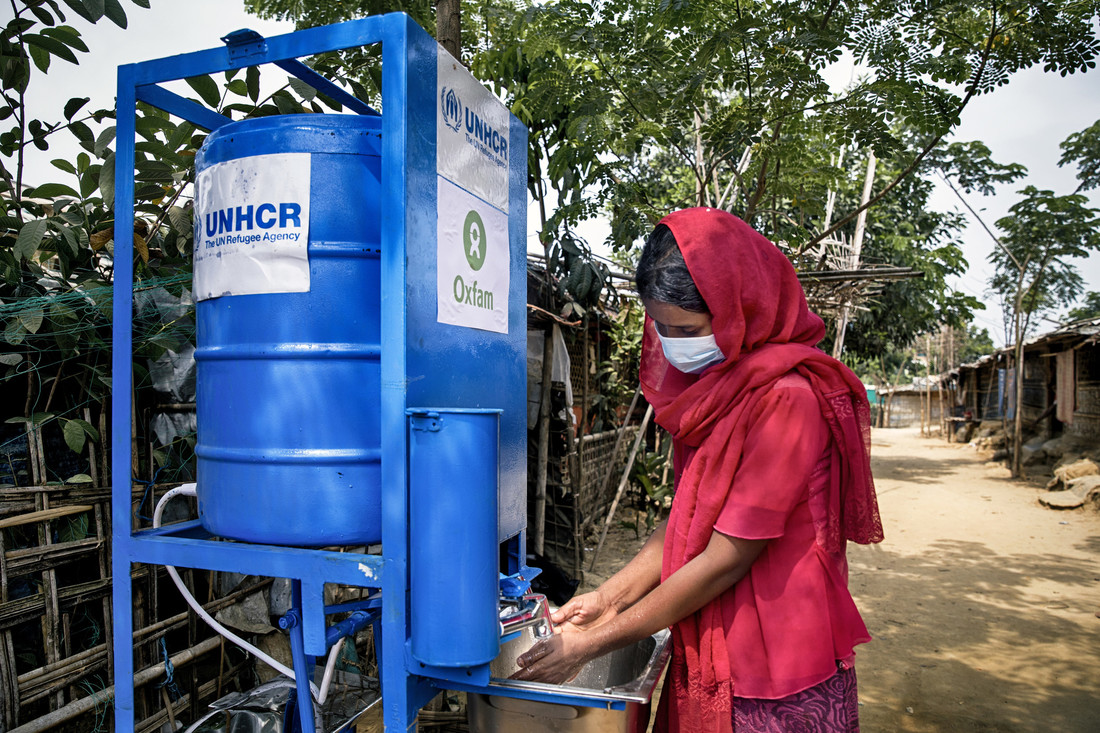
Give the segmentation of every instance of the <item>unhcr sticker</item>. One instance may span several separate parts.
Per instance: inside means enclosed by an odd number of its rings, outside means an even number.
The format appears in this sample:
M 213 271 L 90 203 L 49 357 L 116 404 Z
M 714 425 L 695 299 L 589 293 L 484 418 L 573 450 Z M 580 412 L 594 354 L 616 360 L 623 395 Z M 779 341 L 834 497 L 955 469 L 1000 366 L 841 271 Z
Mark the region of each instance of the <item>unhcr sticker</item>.
M 510 114 L 502 103 L 443 48 L 439 45 L 437 59 L 437 172 L 507 214 L 509 209 L 508 193 L 510 149 L 509 144 Z
M 508 334 L 508 308 L 510 265 L 507 215 L 442 177 L 438 177 L 437 280 L 437 320 L 442 323 Z
M 194 208 L 193 292 L 196 301 L 234 295 L 303 292 L 311 290 L 308 256 L 310 167 L 311 161 L 308 152 L 251 156 L 218 163 L 197 172 Z

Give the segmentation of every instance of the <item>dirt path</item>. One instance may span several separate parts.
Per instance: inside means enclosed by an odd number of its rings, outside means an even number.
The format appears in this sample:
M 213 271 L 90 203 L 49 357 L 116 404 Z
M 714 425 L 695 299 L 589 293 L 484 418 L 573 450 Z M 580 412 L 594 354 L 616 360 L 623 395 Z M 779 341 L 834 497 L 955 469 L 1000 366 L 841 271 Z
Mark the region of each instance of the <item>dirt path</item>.
M 883 430 L 874 432 L 872 456 L 887 540 L 879 546 L 849 548 L 852 591 L 876 640 L 860 649 L 858 665 L 864 730 L 874 731 L 1100 731 L 1100 617 L 1100 513 L 1090 508 L 1061 512 L 1039 506 L 1036 486 L 1012 480 L 1002 465 L 989 463 L 971 447 L 920 437 L 917 430 Z
M 1100 512 L 1090 508 L 1059 512 L 1039 506 L 1036 485 L 1011 480 L 1007 470 L 969 447 L 921 437 L 915 428 L 875 431 L 872 456 L 886 538 L 882 545 L 849 547 L 852 591 L 875 640 L 857 650 L 862 729 L 867 733 L 919 732 L 1092 733 L 1100 731 L 1100 607 Z M 629 560 L 640 545 L 632 530 L 616 527 L 611 531 L 594 572 L 587 574 L 583 590 L 599 584 Z

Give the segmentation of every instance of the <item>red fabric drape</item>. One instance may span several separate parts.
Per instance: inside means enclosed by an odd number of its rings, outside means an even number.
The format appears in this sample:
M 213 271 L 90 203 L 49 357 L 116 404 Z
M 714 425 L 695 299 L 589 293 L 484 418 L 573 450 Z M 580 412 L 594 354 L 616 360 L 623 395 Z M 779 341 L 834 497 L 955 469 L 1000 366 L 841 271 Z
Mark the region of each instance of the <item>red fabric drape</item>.
M 881 541 L 882 531 L 869 464 L 869 409 L 864 386 L 846 366 L 814 347 L 825 334 L 823 321 L 809 310 L 793 266 L 772 243 L 736 217 L 717 209 L 699 208 L 675 212 L 661 221 L 672 230 L 694 281 L 709 308 L 716 340 L 727 359 L 694 376 L 679 372 L 666 361 L 652 321 L 646 319 L 640 379 L 645 395 L 654 408 L 657 422 L 672 434 L 677 457 L 677 489 L 665 540 L 662 580 L 706 548 L 718 514 L 734 485 L 753 408 L 776 381 L 793 370 L 808 379 L 829 425 L 840 464 L 834 468 L 828 490 L 810 499 L 818 543 L 828 552 L 840 552 L 846 539 L 862 543 Z M 730 667 L 737 654 L 722 623 L 722 596 L 676 625 L 674 631 L 683 649 L 686 676 L 669 675 L 681 730 L 723 730 L 729 727 Z

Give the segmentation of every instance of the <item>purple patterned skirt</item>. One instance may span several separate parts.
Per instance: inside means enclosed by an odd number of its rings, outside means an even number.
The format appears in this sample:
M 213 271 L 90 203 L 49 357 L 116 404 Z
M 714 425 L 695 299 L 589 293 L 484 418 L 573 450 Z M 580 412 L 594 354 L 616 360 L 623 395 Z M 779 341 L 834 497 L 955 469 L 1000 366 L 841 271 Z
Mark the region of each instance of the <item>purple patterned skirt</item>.
M 855 670 L 851 667 L 841 668 L 833 677 L 804 691 L 776 700 L 733 697 L 732 727 L 735 733 L 859 733 L 857 683 Z

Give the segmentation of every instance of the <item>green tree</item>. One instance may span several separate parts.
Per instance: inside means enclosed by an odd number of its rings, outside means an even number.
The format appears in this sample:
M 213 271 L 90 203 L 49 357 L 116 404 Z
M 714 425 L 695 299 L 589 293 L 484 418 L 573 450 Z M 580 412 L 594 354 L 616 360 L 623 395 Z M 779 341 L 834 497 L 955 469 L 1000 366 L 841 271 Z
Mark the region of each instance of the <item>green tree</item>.
M 911 176 L 902 182 L 868 212 L 865 237 L 861 259 L 866 265 L 885 265 L 914 268 L 922 277 L 883 283 L 864 300 L 849 325 L 844 348 L 852 359 L 877 361 L 878 356 L 893 348 L 904 349 L 920 334 L 937 331 L 942 323 L 960 330 L 970 321 L 972 311 L 983 307 L 979 300 L 948 287 L 947 278 L 963 274 L 968 266 L 959 243 L 964 220 L 958 214 L 933 212 L 927 204 L 934 188 L 930 176 Z M 1003 169 L 988 159 L 986 150 L 984 155 L 957 156 L 970 169 L 996 172 Z M 892 181 L 897 172 L 892 161 L 880 161 L 875 183 Z M 816 251 L 792 258 L 802 271 L 812 270 L 818 265 Z M 837 198 L 837 206 L 859 206 L 856 192 L 848 191 Z M 835 332 L 831 330 L 824 345 L 831 348 Z M 935 161 L 926 163 L 931 168 Z
M 569 148 L 602 147 L 586 178 L 562 179 L 568 188 L 590 179 L 595 192 L 572 196 L 578 211 L 595 204 L 610 212 L 613 247 L 632 247 L 664 212 L 688 205 L 711 205 L 734 211 L 797 257 L 814 253 L 822 241 L 839 234 L 851 237 L 862 177 L 851 173 L 873 149 L 887 175 L 878 175 L 868 207 L 900 209 L 896 199 L 915 187 L 909 181 L 941 171 L 968 189 L 988 190 L 991 182 L 1013 180 L 1023 172 L 1019 166 L 995 166 L 981 143 L 944 145 L 942 141 L 972 99 L 1006 82 L 1014 72 L 1039 63 L 1062 74 L 1091 69 L 1097 49 L 1094 5 L 1011 2 L 728 2 L 644 5 L 626 0 L 603 2 L 573 0 L 527 10 L 524 54 L 553 72 L 525 77 L 517 87 L 502 73 L 509 99 L 566 107 L 572 126 L 554 150 L 558 160 L 592 160 Z M 888 286 L 893 292 L 922 293 L 927 304 L 950 302 L 948 322 L 959 323 L 954 311 L 974 306 L 974 300 L 943 290 L 943 277 L 925 267 L 926 281 Z M 927 221 L 909 226 L 941 260 L 942 275 L 966 267 L 943 222 L 938 231 L 940 245 L 932 245 Z M 870 70 L 840 95 L 833 94 L 822 73 L 847 51 Z M 829 192 L 837 192 L 836 216 L 827 219 Z M 512 52 L 507 41 L 498 53 Z
M 111 259 L 110 235 L 113 182 L 112 126 L 93 132 L 115 116 L 112 109 L 91 109 L 88 98 L 70 99 L 64 106 L 63 119 L 39 119 L 26 104 L 27 89 L 63 62 L 76 65 L 88 49 L 74 23 L 95 23 L 105 18 L 125 29 L 126 12 L 118 0 L 70 1 L 63 10 L 58 2 L 11 2 L 13 16 L 0 31 L 0 119 L 6 124 L 0 133 L 0 317 L 4 330 L 0 350 L 0 389 L 10 407 L 6 421 L 25 424 L 28 433 L 58 426 L 70 448 L 80 453 L 87 440 L 103 440 L 89 411 L 109 393 L 109 330 Z M 74 160 L 53 160 L 62 178 L 58 181 L 29 181 L 25 179 L 27 150 L 47 151 L 55 135 L 74 135 L 83 149 Z M 142 171 L 144 182 L 156 188 L 158 198 L 165 198 L 161 166 L 152 163 Z M 91 480 L 86 475 L 54 477 L 62 479 Z M 135 5 L 148 8 L 148 0 L 133 0 Z
M 920 1 L 906 2 L 726 2 L 644 5 L 627 1 L 589 2 L 574 0 L 552 4 L 529 14 L 532 35 L 543 39 L 543 51 L 592 63 L 595 71 L 567 78 L 539 80 L 539 84 L 575 97 L 580 93 L 606 110 L 607 154 L 645 161 L 669 155 L 676 164 L 664 168 L 685 178 L 674 190 L 680 201 L 655 201 L 641 181 L 625 176 L 613 200 L 654 217 L 671 205 L 722 205 L 760 227 L 786 192 L 799 191 L 813 206 L 794 218 L 803 231 L 773 232 L 773 239 L 790 241 L 797 250 L 821 240 L 855 217 L 858 206 L 825 227 L 821 221 L 827 190 L 838 178 L 826 161 L 843 145 L 874 150 L 879 158 L 897 157 L 894 177 L 875 192 L 872 205 L 919 168 L 973 98 L 1007 82 L 1012 73 L 1039 63 L 1062 74 L 1090 69 L 1097 51 L 1094 4 L 1072 3 Z M 822 73 L 846 51 L 870 70 L 840 96 L 833 95 Z M 914 145 L 904 140 L 899 130 L 915 133 Z
M 971 325 L 965 331 L 957 332 L 957 339 L 953 347 L 955 358 L 951 368 L 967 363 L 986 355 L 992 354 L 994 350 L 994 343 L 987 329 Z
M 25 102 L 28 86 L 43 83 L 62 61 L 76 65 L 87 50 L 74 23 L 107 20 L 125 28 L 127 18 L 118 0 L 67 0 L 63 3 L 30 0 L 12 4 L 16 15 L 0 32 L 0 119 L 10 126 L 0 132 L 0 321 L 4 330 L 0 351 L 0 385 L 6 404 L 19 404 L 20 412 L 10 419 L 36 430 L 58 422 L 70 447 L 81 451 L 86 438 L 105 440 L 83 411 L 98 407 L 102 413 L 111 388 L 109 375 L 114 241 L 115 109 L 95 109 L 87 97 L 67 101 L 61 120 L 38 119 Z M 134 364 L 138 403 L 147 398 L 148 376 L 144 364 L 193 341 L 194 326 L 190 313 L 193 160 L 206 133 L 151 106 L 138 104 L 136 120 L 134 262 L 135 301 Z M 233 118 L 337 109 L 339 105 L 294 79 L 261 98 L 260 70 L 255 67 L 187 80 L 192 101 Z M 54 158 L 55 180 L 26 181 L 26 152 L 32 148 L 47 152 L 58 135 L 73 135 L 81 147 L 74 159 Z M 148 0 L 132 0 L 138 7 L 148 7 Z
M 1070 322 L 1096 318 L 1100 317 L 1100 292 L 1092 291 L 1088 291 L 1081 300 L 1081 304 L 1067 313 L 1066 320 Z
M 1002 233 L 990 258 L 995 270 L 990 282 L 991 288 L 1003 296 L 1010 305 L 1015 350 L 1016 380 L 1016 401 L 1012 471 L 1014 476 L 1020 476 L 1023 376 L 1021 372 L 1025 340 L 1036 316 L 1053 310 L 1068 302 L 1074 302 L 1084 283 L 1070 260 L 1086 257 L 1100 248 L 1100 211 L 1087 206 L 1087 198 L 1080 194 L 1057 196 L 1050 191 L 1028 186 L 1020 192 L 1022 199 L 1011 207 L 1009 215 L 996 222 Z
M 1020 167 L 993 165 L 982 143 L 943 145 L 970 100 L 1007 82 L 1013 73 L 1040 63 L 1048 72 L 1075 73 L 1092 68 L 1097 51 L 1095 3 L 1012 0 L 879 0 L 844 4 L 829 0 L 718 0 L 706 3 L 640 3 L 633 0 L 564 0 L 550 4 L 491 1 L 465 4 L 462 12 L 464 53 L 474 74 L 492 85 L 531 132 L 529 187 L 539 214 L 540 236 L 549 266 L 580 313 L 601 294 L 606 275 L 576 232 L 577 224 L 600 213 L 610 216 L 613 248 L 631 248 L 665 211 L 697 203 L 730 209 L 797 256 L 813 253 L 826 238 L 852 235 L 862 177 L 851 173 L 872 149 L 883 167 L 868 206 L 899 208 L 896 200 L 914 187 L 906 181 L 940 170 L 968 190 L 1019 177 Z M 924 282 L 888 286 L 897 292 L 920 293 L 928 305 L 950 303 L 948 322 L 957 323 L 955 312 L 972 306 L 961 294 L 947 292 L 932 260 L 940 256 L 942 275 L 965 267 L 942 222 L 933 245 L 927 221 L 911 227 L 924 252 Z M 305 3 L 288 0 L 250 0 L 250 8 L 307 26 L 390 9 L 408 9 L 423 26 L 431 28 L 431 4 Z M 846 53 L 868 70 L 839 95 L 832 92 L 824 73 Z M 830 191 L 838 194 L 834 217 L 825 219 Z M 885 249 L 905 250 L 895 242 Z
M 1078 167 L 1077 177 L 1080 182 L 1076 191 L 1080 192 L 1100 187 L 1100 119 L 1086 129 L 1071 135 L 1059 145 L 1062 151 L 1059 161 L 1059 167 L 1075 163 Z

